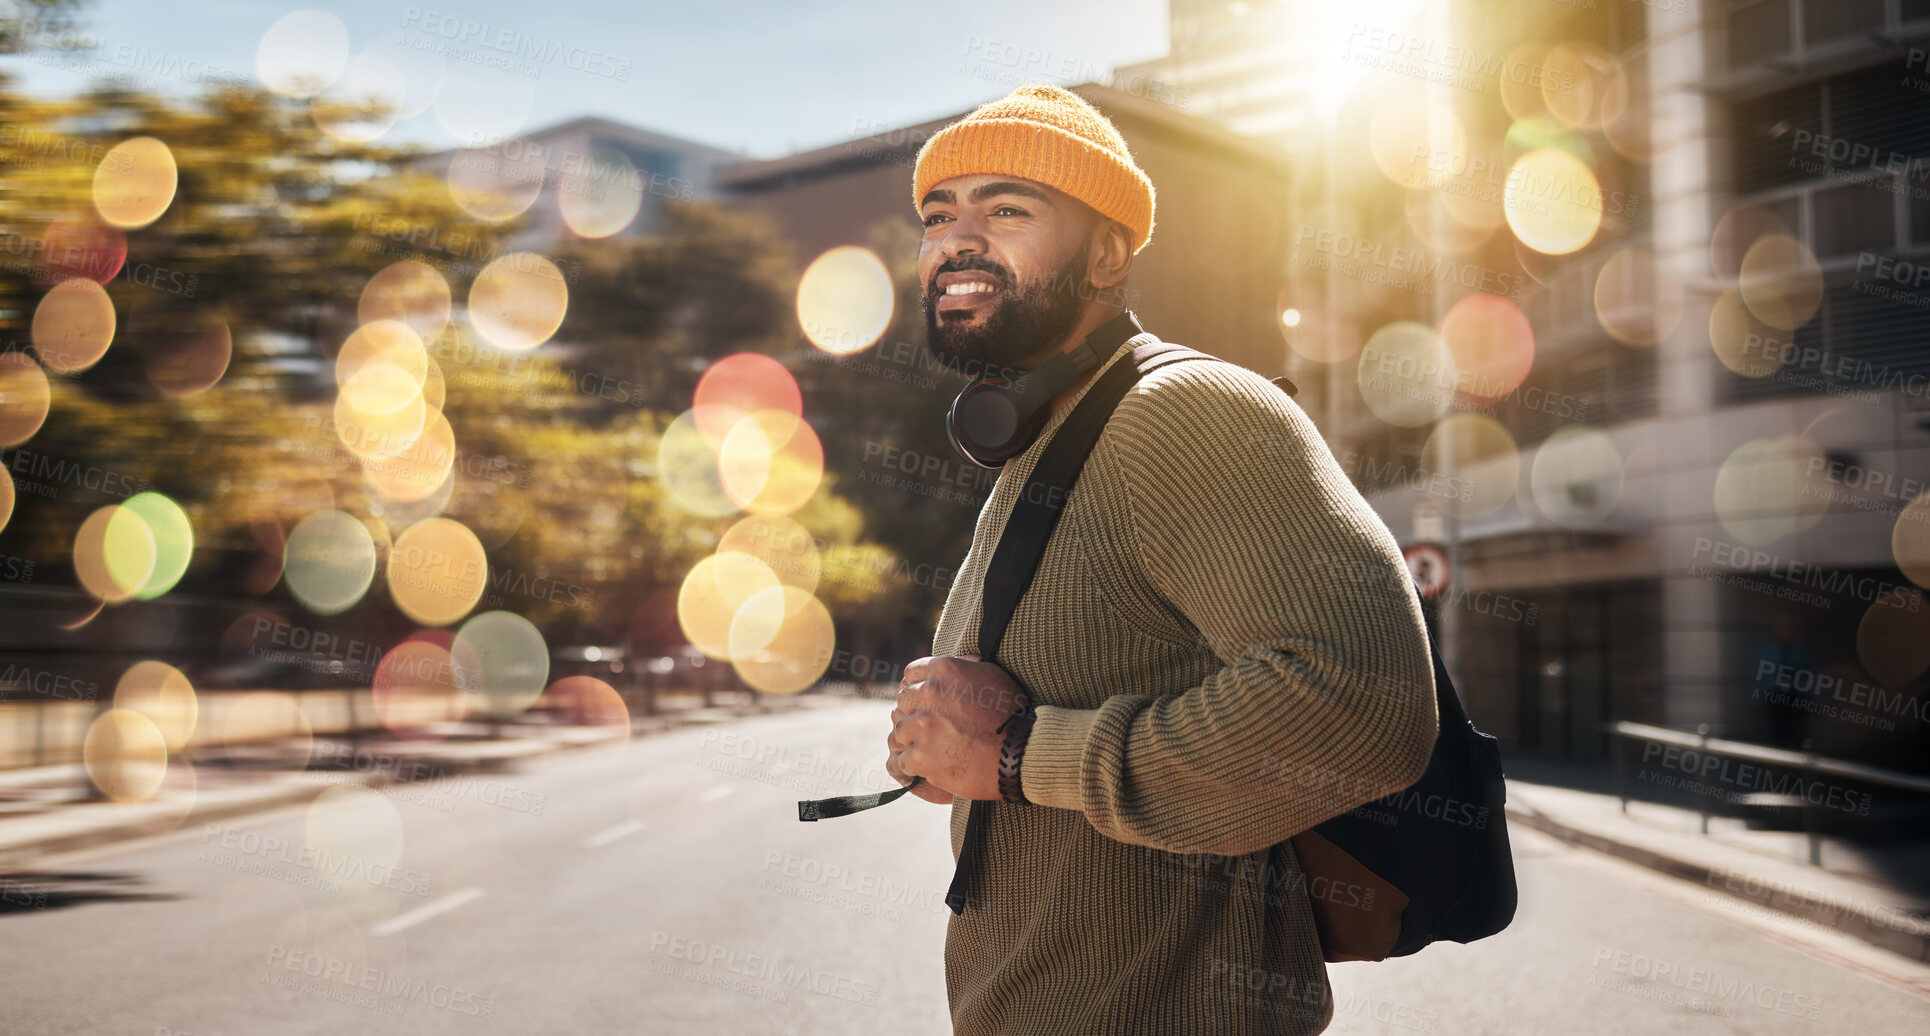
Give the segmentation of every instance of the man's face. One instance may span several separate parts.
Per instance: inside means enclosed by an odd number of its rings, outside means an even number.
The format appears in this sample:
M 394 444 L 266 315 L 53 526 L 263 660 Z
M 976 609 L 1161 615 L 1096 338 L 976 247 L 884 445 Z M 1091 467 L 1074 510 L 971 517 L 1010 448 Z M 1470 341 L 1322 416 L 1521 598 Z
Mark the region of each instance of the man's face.
M 974 174 L 941 181 L 920 202 L 924 231 L 918 259 L 929 347 L 946 365 L 972 375 L 1013 367 L 1063 338 L 1076 325 L 1084 301 L 1093 213 L 1074 198 L 1037 181 L 1002 175 Z

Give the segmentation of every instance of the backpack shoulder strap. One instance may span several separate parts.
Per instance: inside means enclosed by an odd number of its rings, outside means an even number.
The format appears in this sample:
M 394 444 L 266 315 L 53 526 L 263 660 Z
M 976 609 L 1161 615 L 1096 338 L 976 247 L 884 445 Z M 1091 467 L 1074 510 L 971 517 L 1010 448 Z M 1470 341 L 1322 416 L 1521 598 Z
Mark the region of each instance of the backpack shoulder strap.
M 1134 347 L 1131 356 L 1111 365 L 1088 390 L 1050 439 L 1013 506 L 985 575 L 977 648 L 981 659 L 994 663 L 1006 629 L 1030 584 L 1081 469 L 1120 400 L 1144 374 L 1167 364 L 1187 360 L 1217 358 L 1185 347 L 1152 340 Z M 967 808 L 966 828 L 946 903 L 955 914 L 962 914 L 969 898 L 970 876 L 983 847 L 985 818 L 992 802 L 971 802 Z
M 1121 398 L 1143 375 L 1169 363 L 1195 359 L 1216 359 L 1204 353 L 1155 340 L 1134 347 L 1132 355 L 1109 367 L 1081 399 L 1050 440 L 1014 504 L 986 572 L 977 644 L 980 657 L 995 661 L 1006 628 L 1030 584 L 1077 477 Z

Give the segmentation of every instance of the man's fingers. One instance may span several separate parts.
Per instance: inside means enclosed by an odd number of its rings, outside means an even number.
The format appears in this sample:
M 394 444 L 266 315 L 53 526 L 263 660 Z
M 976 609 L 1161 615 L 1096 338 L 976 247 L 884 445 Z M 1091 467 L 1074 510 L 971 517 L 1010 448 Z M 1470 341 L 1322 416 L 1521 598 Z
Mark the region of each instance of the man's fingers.
M 924 707 L 930 700 L 931 688 L 929 683 L 923 679 L 902 685 L 896 700 L 897 708 L 908 715 Z
M 901 677 L 901 685 L 922 680 L 926 669 L 933 660 L 935 656 L 924 656 L 907 664 Z
M 950 805 L 955 797 L 952 793 L 933 784 L 928 779 L 911 790 L 911 795 L 935 804 Z

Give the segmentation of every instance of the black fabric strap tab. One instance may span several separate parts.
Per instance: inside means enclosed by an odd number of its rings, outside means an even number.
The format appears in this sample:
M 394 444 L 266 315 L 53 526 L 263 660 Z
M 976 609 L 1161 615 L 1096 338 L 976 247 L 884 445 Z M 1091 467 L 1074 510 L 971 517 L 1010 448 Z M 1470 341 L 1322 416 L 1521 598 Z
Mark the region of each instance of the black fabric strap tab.
M 910 782 L 898 788 L 873 794 L 840 796 L 816 800 L 803 800 L 798 802 L 799 820 L 808 822 L 843 816 L 891 803 L 906 794 L 923 781 L 923 777 L 914 777 Z
M 1215 357 L 1179 346 L 1151 340 L 1133 347 L 1132 354 L 1109 367 L 1083 396 L 1047 444 L 1009 516 L 986 573 L 977 647 L 981 660 L 994 662 L 1013 614 L 1029 588 L 1076 479 L 1118 403 L 1141 376 L 1167 363 Z M 953 879 L 945 899 L 953 914 L 962 914 L 970 896 L 970 877 L 983 847 L 985 818 L 993 802 L 969 802 L 966 827 Z

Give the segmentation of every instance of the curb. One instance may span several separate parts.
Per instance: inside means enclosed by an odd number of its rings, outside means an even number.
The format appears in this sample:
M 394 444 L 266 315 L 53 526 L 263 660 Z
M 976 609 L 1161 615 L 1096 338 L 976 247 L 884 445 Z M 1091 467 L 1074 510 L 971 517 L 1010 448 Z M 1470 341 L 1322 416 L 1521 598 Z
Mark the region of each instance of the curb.
M 352 779 L 319 779 L 306 783 L 263 790 L 256 796 L 210 805 L 195 804 L 184 816 L 161 815 L 121 821 L 0 846 L 0 875 L 33 865 L 43 856 L 76 851 L 184 829 L 191 823 L 224 820 L 311 801 L 328 789 L 346 786 L 377 788 L 416 782 L 383 773 L 364 773 Z M 540 748 L 508 758 L 501 755 L 433 758 L 434 773 L 424 779 L 438 779 L 460 773 L 497 771 L 514 762 L 555 754 L 559 752 L 602 745 L 619 735 L 599 738 L 545 740 Z M 686 727 L 726 721 L 727 717 L 715 715 L 682 717 L 659 713 L 636 717 L 629 734 L 631 738 L 666 733 Z M 786 711 L 790 708 L 761 701 L 750 705 L 715 707 L 732 713 L 729 719 L 741 719 Z
M 1567 825 L 1544 813 L 1510 804 L 1505 809 L 1509 819 L 1569 843 L 1614 856 L 1702 886 L 1715 892 L 1831 930 L 1838 931 L 1916 962 L 1930 962 L 1930 923 L 1897 910 L 1885 911 L 1871 905 L 1823 897 L 1773 881 L 1767 881 L 1616 840 L 1594 832 Z

